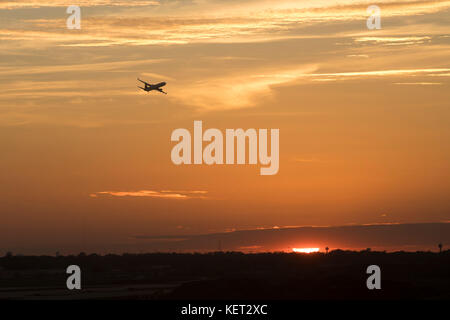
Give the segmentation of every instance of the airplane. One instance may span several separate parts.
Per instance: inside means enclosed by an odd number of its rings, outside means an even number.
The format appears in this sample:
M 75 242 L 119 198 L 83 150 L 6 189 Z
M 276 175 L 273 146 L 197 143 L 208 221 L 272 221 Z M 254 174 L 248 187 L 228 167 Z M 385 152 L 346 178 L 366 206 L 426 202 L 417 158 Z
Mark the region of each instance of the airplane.
M 168 94 L 161 89 L 161 88 L 166 85 L 166 82 L 162 82 L 155 84 L 150 84 L 137 78 L 137 80 L 145 84 L 145 87 L 141 87 L 139 86 L 137 87 L 147 92 L 149 92 L 155 90 L 165 94 Z

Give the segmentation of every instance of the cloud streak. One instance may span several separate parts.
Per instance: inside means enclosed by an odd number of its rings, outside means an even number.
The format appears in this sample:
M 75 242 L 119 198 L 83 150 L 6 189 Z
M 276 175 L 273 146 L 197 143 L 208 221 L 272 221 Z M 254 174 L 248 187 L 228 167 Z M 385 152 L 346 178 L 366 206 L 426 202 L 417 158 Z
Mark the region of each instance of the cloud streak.
M 322 76 L 337 77 L 359 77 L 382 76 L 395 76 L 404 75 L 425 74 L 430 75 L 435 73 L 439 73 L 446 72 L 450 71 L 450 68 L 426 68 L 422 69 L 403 69 L 383 70 L 363 71 L 351 72 L 329 73 L 314 73 L 306 76 L 320 77 Z
M 78 0 L 74 2 L 73 0 L 54 0 L 50 1 L 34 0 L 16 0 L 14 1 L 4 1 L 0 2 L 0 9 L 5 9 L 9 10 L 25 8 L 32 8 L 55 7 L 67 7 L 75 4 L 79 6 L 86 7 L 106 6 L 125 7 L 155 6 L 161 4 L 157 1 L 149 0 L 135 0 L 131 1 L 123 0 Z
M 144 190 L 137 191 L 103 191 L 89 194 L 91 198 L 97 198 L 101 196 L 122 197 L 142 197 L 157 198 L 178 200 L 195 199 L 205 199 L 206 197 L 207 191 L 170 191 L 162 190 L 164 191 Z
M 145 59 L 143 60 L 117 61 L 97 63 L 79 64 L 48 65 L 23 66 L 5 67 L 0 67 L 0 76 L 23 75 L 56 73 L 79 72 L 99 72 L 119 70 L 149 64 L 156 64 L 168 61 L 168 59 Z
M 206 109 L 226 109 L 243 108 L 253 106 L 257 100 L 264 98 L 271 98 L 273 86 L 285 84 L 295 80 L 301 76 L 312 72 L 316 70 L 318 66 L 312 65 L 305 65 L 303 66 L 296 66 L 282 70 L 271 70 L 245 74 L 242 72 L 221 77 L 213 78 L 211 77 L 206 80 L 182 86 L 174 93 L 175 99 L 186 102 L 187 100 L 191 105 Z
M 220 2 L 214 1 L 188 2 L 182 6 L 170 1 L 161 3 L 156 11 L 152 8 L 148 10 L 142 9 L 138 12 L 121 10 L 122 6 L 138 7 L 148 5 L 158 5 L 156 1 L 98 1 L 81 1 L 80 6 L 92 6 L 105 5 L 118 7 L 117 11 L 106 15 L 83 16 L 81 32 L 65 32 L 65 17 L 49 19 L 30 19 L 16 26 L 4 28 L 0 32 L 0 39 L 4 40 L 32 42 L 34 46 L 44 46 L 57 45 L 73 47 L 134 46 L 157 45 L 161 46 L 197 43 L 218 43 L 263 42 L 293 38 L 320 37 L 324 34 L 309 31 L 305 33 L 304 28 L 325 23 L 340 22 L 346 23 L 366 19 L 367 1 L 342 1 L 338 7 L 334 2 L 286 1 L 276 4 L 263 1 L 245 1 L 238 7 L 235 1 Z M 383 18 L 423 14 L 443 11 L 450 7 L 450 1 L 383 1 Z M 0 5 L 0 9 L 67 5 L 68 1 L 26 1 L 12 2 L 8 1 Z M 388 37 L 370 40 L 369 36 L 356 41 L 385 42 L 392 44 L 404 43 Z M 412 43 L 419 43 L 415 36 Z M 204 11 L 208 8 L 215 11 Z

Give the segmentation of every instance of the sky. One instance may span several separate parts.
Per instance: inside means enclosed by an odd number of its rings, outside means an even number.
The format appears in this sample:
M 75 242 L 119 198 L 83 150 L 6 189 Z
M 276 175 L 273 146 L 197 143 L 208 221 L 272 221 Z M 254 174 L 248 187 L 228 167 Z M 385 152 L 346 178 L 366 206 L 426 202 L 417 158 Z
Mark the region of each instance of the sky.
M 105 252 L 145 250 L 147 237 L 189 235 L 296 226 L 333 226 L 450 221 L 450 155 L 450 89 L 450 1 L 344 1 L 185 0 L 137 1 L 90 0 L 68 1 L 0 0 L 0 169 L 0 252 L 41 253 Z M 280 161 L 278 174 L 262 177 L 259 165 L 173 165 L 170 156 L 172 148 L 171 133 L 179 127 L 193 131 L 194 120 L 202 120 L 204 129 L 279 129 Z M 381 29 L 367 29 L 367 7 L 376 3 L 381 9 Z M 81 7 L 81 29 L 68 29 L 66 8 L 73 4 Z M 168 95 L 138 90 L 138 77 L 152 83 L 165 81 Z

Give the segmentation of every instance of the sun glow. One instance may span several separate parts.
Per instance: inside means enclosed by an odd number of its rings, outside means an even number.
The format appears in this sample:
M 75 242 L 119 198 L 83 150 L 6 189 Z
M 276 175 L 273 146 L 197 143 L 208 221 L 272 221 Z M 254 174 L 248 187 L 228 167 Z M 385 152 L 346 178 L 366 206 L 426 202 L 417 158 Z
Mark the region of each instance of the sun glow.
M 310 253 L 319 252 L 319 248 L 292 248 L 292 251 L 298 253 Z

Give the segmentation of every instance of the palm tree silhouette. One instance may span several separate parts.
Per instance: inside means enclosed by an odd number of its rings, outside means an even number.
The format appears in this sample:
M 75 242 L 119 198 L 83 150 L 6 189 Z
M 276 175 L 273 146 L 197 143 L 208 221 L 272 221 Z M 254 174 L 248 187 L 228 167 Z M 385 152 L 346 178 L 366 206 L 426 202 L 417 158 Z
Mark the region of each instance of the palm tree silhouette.
M 326 254 L 328 254 L 329 248 L 327 247 L 324 249 L 326 250 Z
M 439 249 L 439 253 L 442 253 L 443 244 L 441 243 L 438 244 Z

